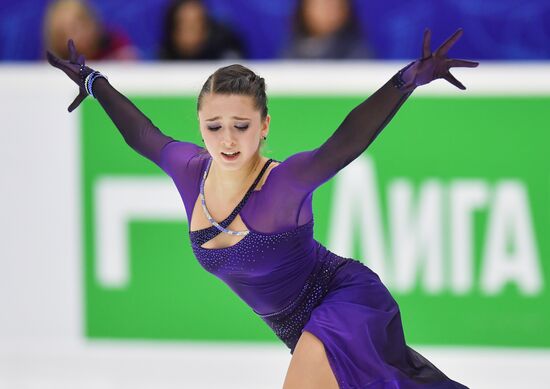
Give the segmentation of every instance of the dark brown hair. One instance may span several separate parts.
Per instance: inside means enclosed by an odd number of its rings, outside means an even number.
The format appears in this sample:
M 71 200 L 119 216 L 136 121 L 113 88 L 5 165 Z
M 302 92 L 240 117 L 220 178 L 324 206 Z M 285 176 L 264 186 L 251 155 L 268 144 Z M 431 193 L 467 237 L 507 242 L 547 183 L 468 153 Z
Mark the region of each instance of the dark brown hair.
M 203 95 L 209 93 L 232 94 L 251 96 L 254 101 L 255 108 L 260 110 L 262 121 L 266 118 L 268 113 L 265 80 L 257 75 L 251 70 L 244 66 L 239 64 L 235 64 L 223 67 L 217 70 L 211 75 L 207 79 L 200 92 L 197 101 L 197 110 L 200 110 Z

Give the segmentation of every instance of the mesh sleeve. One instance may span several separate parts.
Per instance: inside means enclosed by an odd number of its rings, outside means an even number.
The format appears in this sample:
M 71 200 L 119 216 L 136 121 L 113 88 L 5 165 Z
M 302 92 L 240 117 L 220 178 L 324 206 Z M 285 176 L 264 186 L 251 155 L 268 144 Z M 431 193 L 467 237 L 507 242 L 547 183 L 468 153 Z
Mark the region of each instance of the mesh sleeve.
M 245 209 L 245 218 L 251 228 L 264 233 L 272 233 L 291 230 L 313 219 L 312 202 L 314 190 L 332 177 L 365 151 L 395 114 L 410 94 L 396 89 L 390 81 L 351 111 L 329 139 L 316 149 L 295 153 L 284 160 L 277 166 L 272 169 L 257 197 Z
M 93 91 L 95 96 L 105 111 L 114 123 L 128 145 L 137 152 L 160 166 L 161 151 L 167 143 L 175 141 L 173 138 L 162 133 L 132 102 L 119 92 L 104 78 L 98 78 L 93 84 Z
M 365 151 L 392 118 L 411 93 L 400 92 L 396 87 L 389 81 L 367 99 L 352 110 L 346 117 L 330 138 L 317 148 L 309 151 L 300 152 L 289 157 L 283 162 L 284 166 L 281 170 L 289 181 L 293 183 L 300 192 L 310 193 L 316 188 L 323 184 Z
M 189 221 L 191 214 L 200 178 L 201 164 L 204 159 L 199 156 L 205 153 L 205 149 L 191 142 L 180 141 L 164 134 L 128 99 L 113 87 L 103 78 L 98 78 L 93 85 L 94 94 L 101 105 L 122 135 L 126 143 L 138 153 L 152 161 L 171 177 L 183 201 Z

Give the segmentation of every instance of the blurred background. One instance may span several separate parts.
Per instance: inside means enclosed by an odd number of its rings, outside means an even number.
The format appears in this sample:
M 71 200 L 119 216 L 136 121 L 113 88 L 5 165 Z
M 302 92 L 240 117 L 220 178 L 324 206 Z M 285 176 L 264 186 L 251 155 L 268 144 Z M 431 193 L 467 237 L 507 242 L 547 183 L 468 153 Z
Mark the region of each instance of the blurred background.
M 66 59 L 66 41 L 71 37 L 92 68 L 102 71 L 117 89 L 130 98 L 163 132 L 175 138 L 201 144 L 196 115 L 196 97 L 205 79 L 220 66 L 239 61 L 266 78 L 272 123 L 264 155 L 281 161 L 297 152 L 316 148 L 333 133 L 347 113 L 420 53 L 424 28 L 431 27 L 433 50 L 460 26 L 466 31 L 448 56 L 480 61 L 480 68 L 451 71 L 468 89 L 462 92 L 441 79 L 418 89 L 368 150 L 317 190 L 314 197 L 315 239 L 337 254 L 361 260 L 379 274 L 400 305 L 407 342 L 453 379 L 473 388 L 546 388 L 550 378 L 550 241 L 549 111 L 550 105 L 550 4 L 547 0 L 517 1 L 284 0 L 276 1 L 221 0 L 0 1 L 0 113 L 2 117 L 0 179 L 0 388 L 281 388 L 291 356 L 288 349 L 227 286 L 200 267 L 189 246 L 187 217 L 174 184 L 158 167 L 130 149 L 96 100 L 89 98 L 71 115 L 65 111 L 77 92 L 72 81 L 44 61 L 46 48 Z
M 460 26 L 468 32 L 453 50 L 455 56 L 489 60 L 544 60 L 550 57 L 550 2 L 543 0 L 434 1 L 422 0 L 408 2 L 400 0 L 376 1 L 321 0 L 235 1 L 213 0 L 196 1 L 140 0 L 129 2 L 120 0 L 83 2 L 77 1 L 4 0 L 0 4 L 0 59 L 4 61 L 34 61 L 43 59 L 45 45 L 62 53 L 68 35 L 72 35 L 90 59 L 130 59 L 134 60 L 242 58 L 252 60 L 274 60 L 284 58 L 339 58 L 411 59 L 418 55 L 419 40 L 425 27 L 432 28 L 434 41 L 439 42 Z M 344 47 L 328 43 L 336 40 L 345 41 Z

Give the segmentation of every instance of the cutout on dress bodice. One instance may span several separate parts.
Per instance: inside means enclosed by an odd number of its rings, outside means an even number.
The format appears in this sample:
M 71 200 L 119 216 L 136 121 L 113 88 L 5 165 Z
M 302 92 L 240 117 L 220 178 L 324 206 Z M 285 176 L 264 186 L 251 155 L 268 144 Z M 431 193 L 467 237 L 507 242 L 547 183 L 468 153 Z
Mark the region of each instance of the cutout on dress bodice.
M 191 218 L 190 230 L 193 234 L 198 231 L 207 230 L 211 229 L 217 232 L 216 236 L 202 244 L 200 247 L 206 249 L 219 249 L 228 248 L 237 244 L 247 235 L 233 235 L 217 230 L 210 222 L 207 218 L 202 208 L 200 192 L 195 201 Z M 238 204 L 232 207 L 217 207 L 212 202 L 208 202 L 208 194 L 204 194 L 207 199 L 206 206 L 211 216 L 220 224 L 227 220 Z M 249 230 L 238 213 L 230 224 L 225 228 L 235 231 L 244 231 Z M 273 161 L 266 169 L 253 191 L 260 191 L 270 172 L 275 167 L 281 163 Z

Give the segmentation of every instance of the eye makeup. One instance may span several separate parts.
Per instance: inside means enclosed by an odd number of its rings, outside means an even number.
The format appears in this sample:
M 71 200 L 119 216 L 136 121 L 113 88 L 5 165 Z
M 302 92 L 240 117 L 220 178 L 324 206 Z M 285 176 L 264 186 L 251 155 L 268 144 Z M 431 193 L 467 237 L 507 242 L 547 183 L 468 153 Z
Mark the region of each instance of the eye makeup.
M 234 127 L 241 131 L 244 131 L 248 129 L 249 128 L 249 124 L 239 124 Z M 215 131 L 219 130 L 222 127 L 219 125 L 207 125 L 208 130 Z
M 244 130 L 248 129 L 249 125 L 250 124 L 245 123 L 243 124 L 236 124 L 235 127 L 240 130 Z

